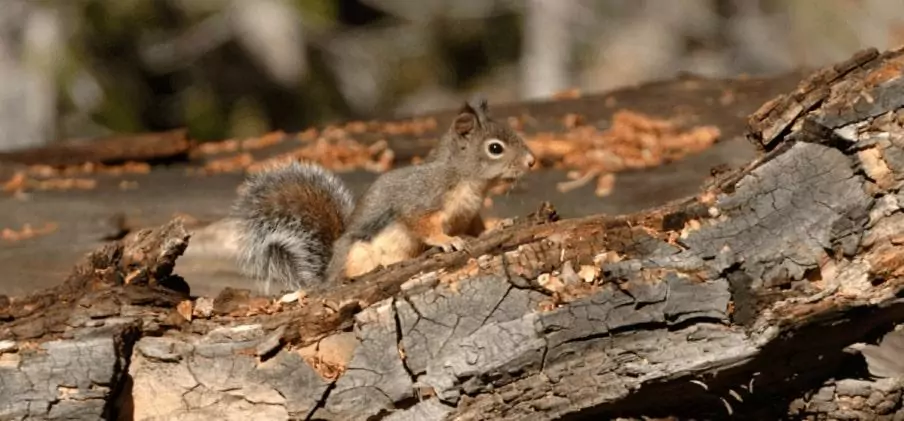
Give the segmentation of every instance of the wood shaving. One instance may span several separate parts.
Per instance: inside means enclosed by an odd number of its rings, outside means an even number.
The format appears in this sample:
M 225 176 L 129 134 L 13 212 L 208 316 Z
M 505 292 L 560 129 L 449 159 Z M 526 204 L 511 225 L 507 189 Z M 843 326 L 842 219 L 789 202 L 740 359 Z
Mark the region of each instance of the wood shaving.
M 99 163 L 88 162 L 80 165 L 68 166 L 61 168 L 45 165 L 32 165 L 27 168 L 27 175 L 39 178 L 66 177 L 71 177 L 79 175 L 106 174 L 111 175 L 134 174 L 146 174 L 150 172 L 150 165 L 143 162 L 127 162 L 121 165 L 110 166 Z
M 592 174 L 598 178 L 596 192 L 600 196 L 610 193 L 614 179 L 611 174 L 622 171 L 653 167 L 680 159 L 687 155 L 704 150 L 716 142 L 720 135 L 719 129 L 714 126 L 705 126 L 685 129 L 675 122 L 651 118 L 645 115 L 629 111 L 620 111 L 613 114 L 611 127 L 606 130 L 600 130 L 591 125 L 579 125 L 564 133 L 541 133 L 525 139 L 539 160 L 552 161 L 555 168 L 574 169 L 583 174 L 580 181 L 560 184 L 559 189 L 567 191 L 590 181 L 585 178 Z
M 252 138 L 246 139 L 241 142 L 241 146 L 242 150 L 250 150 L 259 149 L 279 144 L 286 138 L 286 134 L 282 131 L 276 131 L 257 138 Z
M 551 300 L 545 300 L 541 302 L 540 302 L 538 306 L 538 310 L 541 312 L 547 312 L 552 311 L 559 307 L 559 305 Z
M 561 279 L 554 274 L 547 273 L 543 273 L 538 276 L 537 281 L 540 286 L 547 290 L 554 292 L 561 292 L 565 289 L 565 285 Z
M 324 379 L 332 381 L 337 379 L 345 371 L 345 367 L 341 365 L 325 361 L 324 359 L 318 356 L 312 356 L 304 358 L 304 361 L 316 372 Z
M 593 262 L 598 268 L 605 264 L 612 263 L 616 263 L 622 260 L 622 256 L 618 255 L 618 253 L 614 251 L 607 251 L 597 255 L 593 257 Z
M 736 98 L 734 91 L 730 89 L 724 89 L 719 99 L 720 105 L 725 106 L 729 106 L 735 102 Z
M 207 142 L 199 144 L 192 153 L 198 155 L 215 155 L 254 150 L 261 149 L 279 144 L 287 139 L 286 133 L 282 131 L 276 131 L 257 137 L 253 137 L 240 140 L 238 139 L 229 139 L 213 142 Z
M 691 219 L 686 222 L 680 234 L 681 239 L 687 238 L 689 234 L 700 229 L 702 225 L 701 225 L 700 221 L 695 219 Z
M 566 128 L 571 129 L 575 128 L 584 124 L 584 117 L 578 114 L 568 113 L 563 118 L 563 124 Z
M 177 304 L 176 309 L 177 313 L 181 316 L 187 321 L 191 321 L 193 312 L 192 311 L 193 306 L 191 300 L 184 300 Z
M 857 152 L 857 154 L 863 164 L 862 167 L 870 178 L 876 181 L 879 186 L 883 188 L 889 188 L 894 185 L 894 177 L 892 172 L 886 163 L 881 151 L 877 148 L 871 148 Z
M 298 134 L 298 140 L 303 143 L 312 141 L 316 139 L 319 135 L 319 131 L 315 128 L 310 128 Z
M 238 140 L 232 139 L 215 142 L 207 142 L 197 145 L 196 152 L 205 155 L 211 155 L 235 152 L 239 149 L 240 144 Z
M 502 220 L 498 218 L 489 217 L 484 219 L 484 222 L 485 230 L 488 231 L 499 228 L 501 228 L 502 222 Z
M 622 110 L 613 114 L 611 127 L 603 131 L 587 123 L 582 115 L 571 113 L 562 117 L 562 123 L 568 130 L 564 133 L 540 133 L 525 139 L 537 157 L 539 164 L 553 163 L 555 167 L 573 169 L 581 173 L 580 180 L 559 184 L 560 191 L 569 191 L 597 179 L 595 193 L 599 196 L 610 195 L 616 172 L 658 166 L 708 148 L 718 139 L 720 131 L 712 125 L 687 129 L 673 121 L 656 119 L 634 112 Z M 340 125 L 331 125 L 320 129 L 312 128 L 298 134 L 295 139 L 302 147 L 257 162 L 245 150 L 262 148 L 291 139 L 280 131 L 241 141 L 230 140 L 200 145 L 197 149 L 203 155 L 238 151 L 239 155 L 209 161 L 200 172 L 204 174 L 245 171 L 252 173 L 272 165 L 280 165 L 294 160 L 315 162 L 334 172 L 346 172 L 359 169 L 380 173 L 393 169 L 396 154 L 389 147 L 385 139 L 364 143 L 356 139 L 356 135 L 364 134 L 421 136 L 437 129 L 437 121 L 432 117 L 387 122 L 373 121 L 353 121 Z M 518 130 L 530 116 L 508 117 L 509 125 Z M 580 97 L 580 91 L 570 90 L 560 94 L 570 98 Z M 610 96 L 606 101 L 607 106 L 614 106 L 616 100 Z M 416 164 L 422 160 L 416 157 L 412 162 Z
M 240 171 L 246 168 L 254 162 L 254 158 L 248 153 L 243 153 L 236 155 L 214 160 L 207 162 L 200 171 L 202 174 L 213 174 L 235 172 Z M 193 173 L 193 168 L 188 170 Z
M 403 121 L 379 123 L 377 122 L 372 122 L 370 128 L 374 129 L 378 132 L 391 135 L 420 135 L 436 129 L 437 125 L 437 121 L 431 116 L 426 118 L 417 118 Z
M 364 133 L 368 131 L 368 125 L 366 122 L 356 121 L 352 121 L 345 124 L 345 130 L 351 133 L 358 134 Z
M 93 179 L 77 178 L 61 178 L 59 179 L 35 180 L 28 184 L 36 190 L 69 190 L 73 189 L 88 190 L 96 188 L 97 181 Z
M 566 193 L 570 191 L 581 187 L 585 185 L 591 181 L 599 176 L 599 172 L 596 170 L 591 170 L 583 175 L 579 175 L 575 178 L 570 181 L 563 182 L 557 183 L 556 187 L 559 192 Z M 569 178 L 572 178 L 572 176 L 578 174 L 575 172 L 569 173 Z
M 587 283 L 592 283 L 598 277 L 600 270 L 598 266 L 582 265 L 579 270 L 577 274 L 580 279 Z
M 200 172 L 204 174 L 214 174 L 228 172 L 242 172 L 253 173 L 281 166 L 293 161 L 314 162 L 329 170 L 336 172 L 345 172 L 361 169 L 378 173 L 386 172 L 392 168 L 395 160 L 395 154 L 384 139 L 371 144 L 366 144 L 353 140 L 347 136 L 347 132 L 341 128 L 331 127 L 323 131 L 319 137 L 301 147 L 288 152 L 257 161 L 248 152 L 237 155 L 209 161 Z
M 213 314 L 213 298 L 207 297 L 199 297 L 194 304 L 193 313 L 192 312 L 193 317 L 198 318 L 210 318 Z
M 11 179 L 3 183 L 3 191 L 7 193 L 18 194 L 31 190 L 43 191 L 56 190 L 69 190 L 73 189 L 90 190 L 96 187 L 97 181 L 93 179 L 81 178 L 54 178 L 42 180 L 31 178 L 23 171 L 19 171 L 14 174 Z
M 567 99 L 576 99 L 581 97 L 581 92 L 578 88 L 569 89 L 557 92 L 552 95 L 552 99 L 558 100 Z
M 611 194 L 614 188 L 615 182 L 615 174 L 609 173 L 608 174 L 604 174 L 597 178 L 597 183 L 595 191 L 595 195 L 599 197 L 603 197 L 607 196 Z
M 306 293 L 302 291 L 296 291 L 284 295 L 279 298 L 279 302 L 283 304 L 288 304 L 300 301 L 302 299 L 306 296 Z
M 697 199 L 701 204 L 710 205 L 715 204 L 716 200 L 716 194 L 711 191 L 706 191 L 698 196 Z
M 422 117 L 403 120 L 385 122 L 377 121 L 351 121 L 341 125 L 331 125 L 324 128 L 318 133 L 317 129 L 311 128 L 300 134 L 298 137 L 302 142 L 311 142 L 321 138 L 327 138 L 333 140 L 348 139 L 350 134 L 356 134 L 371 133 L 389 135 L 406 135 L 419 136 L 437 129 L 437 122 L 435 118 L 431 117 Z
M 24 224 L 21 229 L 17 230 L 5 228 L 0 231 L 0 238 L 6 241 L 15 242 L 49 234 L 54 232 L 59 226 L 53 222 L 49 222 L 38 228 L 34 228 L 29 224 Z
M 278 311 L 278 306 L 275 306 L 268 298 L 260 297 L 253 297 L 248 299 L 236 309 L 228 313 L 229 316 L 236 317 L 249 317 L 258 315 L 271 314 Z
M 4 192 L 10 193 L 14 193 L 23 191 L 25 187 L 27 181 L 27 177 L 24 171 L 17 171 L 8 181 L 4 182 L 3 187 Z
M 138 277 L 143 274 L 143 270 L 137 269 L 139 270 L 134 270 L 126 275 L 123 281 L 124 284 L 127 285 L 131 284 Z

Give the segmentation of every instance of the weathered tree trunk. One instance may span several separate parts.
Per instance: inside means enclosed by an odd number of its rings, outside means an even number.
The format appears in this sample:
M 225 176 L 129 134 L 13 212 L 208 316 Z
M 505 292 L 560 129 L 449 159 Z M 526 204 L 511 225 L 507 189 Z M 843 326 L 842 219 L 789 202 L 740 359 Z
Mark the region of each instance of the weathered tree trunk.
M 549 206 L 507 228 L 485 234 L 466 251 L 429 255 L 374 272 L 320 295 L 280 303 L 250 296 L 245 291 L 227 290 L 215 299 L 187 297 L 172 269 L 189 240 L 179 220 L 153 231 L 141 231 L 88 257 L 62 286 L 0 306 L 0 419 L 378 419 L 393 420 L 566 419 L 659 416 L 706 419 L 728 416 L 756 420 L 781 418 L 901 419 L 904 373 L 885 368 L 886 379 L 870 380 L 863 357 L 844 349 L 858 342 L 873 342 L 904 320 L 904 193 L 904 76 L 904 49 L 880 55 L 872 50 L 810 76 L 792 93 L 772 101 L 750 118 L 750 138 L 763 147 L 763 156 L 742 170 L 722 175 L 696 197 L 638 214 L 619 217 L 596 216 L 559 221 Z M 904 358 L 904 351 L 886 347 L 884 352 Z

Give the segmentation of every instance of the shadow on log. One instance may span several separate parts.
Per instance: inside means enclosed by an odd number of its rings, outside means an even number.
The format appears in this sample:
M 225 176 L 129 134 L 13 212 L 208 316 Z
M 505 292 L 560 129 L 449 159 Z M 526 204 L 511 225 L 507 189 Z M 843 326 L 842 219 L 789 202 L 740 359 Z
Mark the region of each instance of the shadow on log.
M 488 232 L 464 251 L 428 255 L 373 272 L 325 292 L 273 301 L 230 289 L 214 299 L 190 297 L 171 268 L 189 240 L 179 221 L 134 235 L 91 255 L 61 287 L 0 304 L 0 419 L 262 419 L 373 420 L 606 419 L 674 416 L 683 419 L 901 419 L 903 374 L 888 363 L 881 371 L 888 378 L 870 379 L 870 367 L 857 352 L 904 321 L 904 193 L 904 49 L 881 54 L 871 50 L 809 76 L 795 91 L 768 103 L 750 118 L 750 139 L 762 147 L 762 155 L 744 169 L 723 175 L 697 196 L 634 215 L 558 220 L 550 205 L 506 228 Z M 885 354 L 904 356 L 891 338 Z

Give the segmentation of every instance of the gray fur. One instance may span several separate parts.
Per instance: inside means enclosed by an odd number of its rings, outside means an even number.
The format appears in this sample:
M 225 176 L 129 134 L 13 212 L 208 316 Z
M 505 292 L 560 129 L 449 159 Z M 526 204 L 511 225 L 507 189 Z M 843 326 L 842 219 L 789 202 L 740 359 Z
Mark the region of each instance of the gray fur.
M 463 105 L 458 115 L 424 163 L 420 165 L 397 168 L 382 175 L 371 185 L 356 208 L 352 195 L 338 178 L 317 165 L 296 163 L 260 173 L 249 178 L 233 209 L 239 228 L 239 250 L 238 261 L 244 273 L 262 282 L 260 289 L 267 295 L 275 282 L 285 290 L 296 290 L 325 282 L 329 284 L 343 277 L 349 251 L 356 241 L 369 241 L 396 221 L 411 223 L 419 217 L 442 208 L 447 192 L 463 183 L 484 195 L 493 183 L 518 180 L 533 162 L 533 157 L 523 139 L 508 125 L 490 119 L 486 99 L 479 94 Z M 505 145 L 504 152 L 489 154 L 486 144 L 492 138 Z M 301 201 L 310 198 L 331 200 L 313 200 L 308 207 Z
M 376 235 L 393 222 L 397 220 L 399 216 L 396 212 L 395 208 L 391 206 L 386 206 L 385 209 L 378 209 L 373 214 L 363 215 L 356 223 L 351 225 L 346 235 L 351 240 L 371 241 Z
M 381 175 L 368 189 L 357 205 L 354 217 L 343 234 L 335 244 L 333 255 L 326 272 L 328 282 L 334 282 L 343 277 L 342 271 L 348 253 L 354 241 L 371 239 L 396 220 L 423 214 L 441 208 L 447 191 L 463 182 L 472 182 L 484 188 L 499 180 L 518 180 L 527 170 L 523 165 L 524 157 L 531 152 L 522 138 L 507 124 L 494 121 L 489 115 L 487 101 L 479 95 L 463 105 L 458 116 L 472 116 L 477 124 L 466 134 L 457 134 L 453 126 L 449 128 L 422 164 L 397 168 Z M 488 159 L 483 142 L 489 139 L 498 139 L 506 145 L 505 156 L 497 159 Z
M 330 172 L 315 164 L 293 162 L 288 165 L 271 169 L 249 176 L 231 211 L 238 222 L 239 247 L 237 261 L 242 272 L 258 281 L 259 290 L 268 296 L 275 284 L 282 290 L 298 290 L 323 281 L 325 267 L 332 254 L 332 245 L 325 241 L 323 231 L 328 228 L 324 219 L 306 216 L 303 209 L 286 208 L 272 199 L 273 195 L 288 194 L 293 184 L 299 183 L 312 187 L 335 202 L 344 227 L 348 223 L 354 208 L 354 197 L 341 180 Z
M 470 99 L 466 103 L 465 107 L 469 107 L 476 117 L 481 126 L 486 126 L 490 119 L 487 100 L 483 94 L 477 93 Z M 464 108 L 461 112 L 465 112 Z

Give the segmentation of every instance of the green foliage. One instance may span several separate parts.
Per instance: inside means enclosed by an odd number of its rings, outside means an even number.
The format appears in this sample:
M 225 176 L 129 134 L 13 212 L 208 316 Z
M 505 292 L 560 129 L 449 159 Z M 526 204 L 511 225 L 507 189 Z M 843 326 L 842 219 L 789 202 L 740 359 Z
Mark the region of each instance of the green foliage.
M 295 7 L 302 14 L 306 28 L 309 30 L 319 31 L 331 29 L 337 24 L 338 10 L 338 1 L 334 0 L 292 0 L 292 3 Z
M 370 117 L 353 115 L 347 99 L 340 92 L 335 68 L 328 65 L 327 56 L 338 53 L 323 42 L 349 29 L 368 34 L 368 25 L 350 28 L 339 22 L 339 3 L 333 0 L 286 0 L 288 5 L 298 11 L 303 26 L 308 69 L 304 79 L 296 87 L 285 87 L 269 81 L 249 54 L 236 46 L 235 40 L 229 40 L 162 73 L 150 67 L 143 54 L 150 46 L 163 42 L 187 49 L 204 40 L 204 32 L 197 32 L 200 24 L 223 10 L 230 2 L 194 4 L 189 1 L 123 0 L 36 0 L 35 4 L 57 9 L 65 18 L 68 38 L 61 55 L 52 59 L 37 57 L 33 61 L 52 68 L 59 87 L 59 120 L 73 120 L 66 115 L 80 115 L 75 120 L 91 120 L 115 132 L 157 131 L 186 126 L 193 138 L 202 140 L 249 136 L 273 129 L 299 130 L 318 122 Z M 380 58 L 393 69 L 380 83 L 377 113 L 385 115 L 402 97 L 428 85 L 439 85 L 453 90 L 462 89 L 494 68 L 517 61 L 520 39 L 520 22 L 516 15 L 503 13 L 486 20 L 475 19 L 464 22 L 439 21 L 429 27 L 421 28 L 423 45 L 416 46 L 417 54 L 406 52 L 404 43 L 411 43 L 411 37 L 400 40 L 380 29 L 381 23 L 374 23 L 372 34 L 383 37 L 371 47 L 387 50 Z M 92 110 L 79 109 L 71 93 L 79 78 L 86 74 L 96 81 L 102 92 L 101 102 Z
M 215 93 L 202 80 L 185 89 L 181 94 L 183 107 L 182 114 L 187 122 L 188 132 L 191 138 L 211 140 L 229 137 L 229 127 L 224 124 L 227 120 L 216 99 Z

